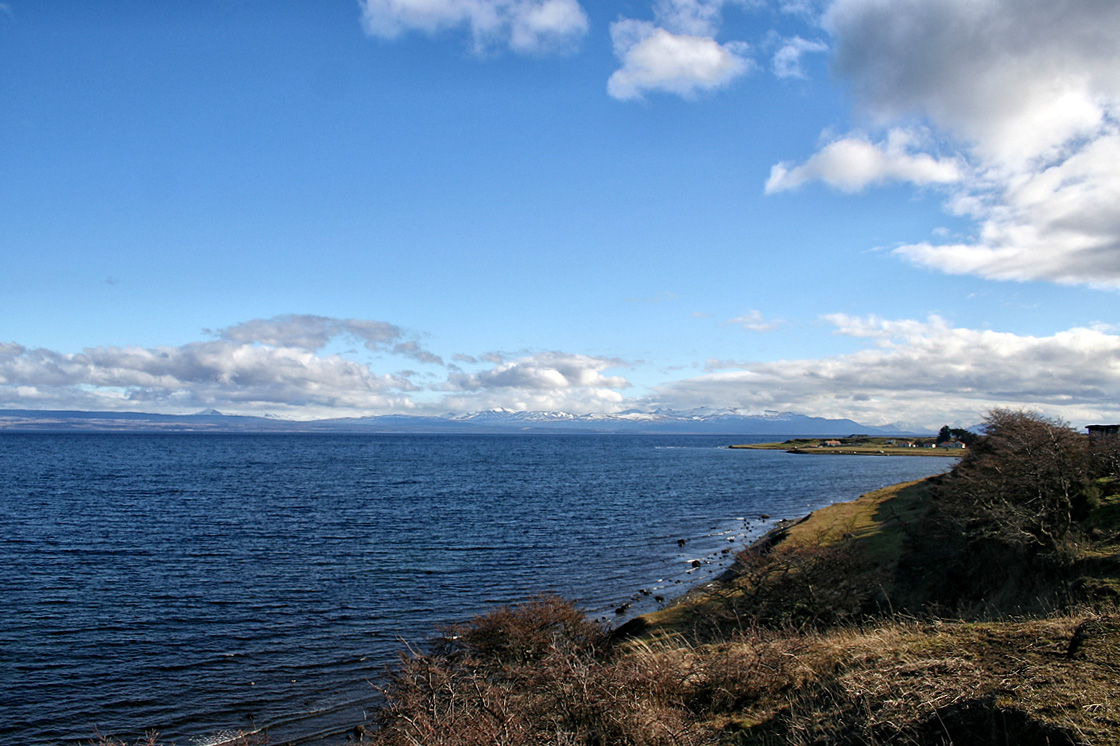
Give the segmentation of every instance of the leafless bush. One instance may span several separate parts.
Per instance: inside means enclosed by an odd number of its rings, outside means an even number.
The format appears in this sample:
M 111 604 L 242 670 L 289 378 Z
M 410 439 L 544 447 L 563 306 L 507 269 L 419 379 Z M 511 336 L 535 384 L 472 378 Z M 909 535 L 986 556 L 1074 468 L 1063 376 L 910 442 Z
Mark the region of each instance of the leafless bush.
M 702 746 L 708 742 L 703 730 L 693 723 L 686 707 L 684 682 L 670 659 L 653 655 L 619 656 L 609 649 L 606 629 L 587 620 L 572 604 L 555 597 L 541 597 L 517 606 L 503 608 L 447 629 L 428 652 L 407 650 L 383 689 L 387 704 L 381 711 L 373 742 L 385 746 L 464 746 L 478 744 L 528 746 L 617 744 L 635 746 Z
M 984 534 L 1003 537 L 1004 541 L 1034 544 L 1047 551 L 1059 551 L 1069 534 L 1090 480 L 1090 464 L 1086 438 L 1071 429 L 1067 423 L 1047 418 L 1033 412 L 995 409 L 985 419 L 986 434 L 953 470 L 940 491 L 943 501 L 968 524 L 967 530 L 974 535 Z
M 606 643 L 606 628 L 588 619 L 584 613 L 567 601 L 555 595 L 539 595 L 519 605 L 504 606 L 465 622 L 444 628 L 432 649 L 435 654 L 452 659 L 469 658 L 475 667 L 496 667 L 520 665 L 544 658 L 559 650 L 583 656 L 595 655 Z
M 1089 437 L 1089 454 L 1091 467 L 1095 477 L 1107 479 L 1115 484 L 1120 478 L 1120 436 L 1114 435 L 1101 435 Z

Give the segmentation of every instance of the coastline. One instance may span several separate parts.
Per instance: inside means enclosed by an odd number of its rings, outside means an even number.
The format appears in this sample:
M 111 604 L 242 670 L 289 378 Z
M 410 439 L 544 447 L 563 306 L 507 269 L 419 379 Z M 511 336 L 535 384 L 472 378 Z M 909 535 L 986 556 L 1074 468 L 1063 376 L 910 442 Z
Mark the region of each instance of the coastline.
M 762 450 L 779 450 L 793 454 L 828 455 L 890 456 L 936 457 L 960 457 L 965 453 L 965 448 L 955 448 L 935 447 L 925 444 L 900 446 L 895 444 L 895 439 L 857 437 L 845 439 L 792 439 L 788 441 L 753 444 L 734 444 L 727 447 L 731 449 Z M 926 439 L 931 443 L 933 439 Z
M 852 500 L 834 503 L 814 510 L 799 518 L 779 520 L 772 528 L 743 548 L 734 562 L 715 578 L 691 588 L 660 609 L 634 618 L 614 631 L 619 636 L 651 636 L 676 634 L 689 623 L 687 618 L 706 613 L 714 600 L 733 595 L 750 559 L 767 556 L 778 550 L 796 552 L 809 548 L 822 548 L 846 542 L 853 543 L 885 539 L 892 549 L 897 549 L 908 527 L 924 513 L 933 476 L 887 486 L 861 495 Z M 889 511 L 894 525 L 886 529 L 880 515 Z M 880 573 L 883 568 L 877 564 L 875 571 Z

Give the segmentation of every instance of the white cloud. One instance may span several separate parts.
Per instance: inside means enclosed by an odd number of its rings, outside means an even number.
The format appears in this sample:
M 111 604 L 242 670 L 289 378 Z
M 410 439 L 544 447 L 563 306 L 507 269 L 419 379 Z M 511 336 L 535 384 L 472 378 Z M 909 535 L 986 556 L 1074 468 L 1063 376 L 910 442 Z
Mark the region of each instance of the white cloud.
M 469 371 L 453 365 L 442 383 L 424 387 L 402 374 L 379 373 L 365 363 L 313 349 L 323 340 L 315 331 L 319 326 L 365 328 L 359 321 L 305 316 L 280 317 L 228 327 L 226 337 L 176 346 L 88 348 L 77 354 L 0 343 L 0 405 L 10 408 L 113 410 L 180 413 L 210 408 L 240 414 L 275 414 L 299 419 L 397 413 L 471 412 L 496 408 L 584 413 L 613 412 L 639 406 L 688 409 L 703 406 L 752 410 L 784 410 L 831 417 L 846 417 L 870 424 L 904 421 L 934 428 L 947 423 L 974 424 L 991 406 L 1030 407 L 1079 423 L 1120 417 L 1120 335 L 1114 325 L 1100 323 L 1039 337 L 957 327 L 936 316 L 923 320 L 833 315 L 822 318 L 837 334 L 853 338 L 860 347 L 855 353 L 824 358 L 758 362 L 708 361 L 708 374 L 664 384 L 643 400 L 624 397 L 632 388 L 628 378 L 611 373 L 627 364 L 615 358 L 554 351 L 508 358 L 499 355 L 455 356 Z M 380 352 L 415 357 L 420 349 L 410 339 L 381 333 L 396 326 L 368 322 Z M 755 311 L 727 322 L 762 331 L 774 324 Z
M 546 390 L 585 387 L 619 389 L 629 385 L 625 378 L 603 376 L 601 371 L 621 365 L 620 360 L 559 352 L 549 352 L 510 361 L 503 360 L 495 364 L 493 368 L 478 374 L 456 376 L 452 382 L 455 387 L 464 390 L 511 388 L 542 389 Z
M 0 344 L 0 404 L 17 407 L 118 410 L 176 413 L 211 408 L 246 414 L 279 414 L 300 418 L 353 415 L 414 409 L 412 395 L 420 389 L 405 376 L 374 373 L 369 366 L 337 354 L 324 354 L 320 351 L 336 338 L 359 339 L 367 349 L 441 366 L 443 361 L 404 336 L 399 327 L 378 321 L 303 315 L 287 315 L 241 323 L 212 333 L 219 339 L 176 346 L 90 348 L 78 353 L 64 353 L 12 344 Z
M 938 245 L 926 243 L 901 247 L 895 252 L 913 262 L 955 274 L 973 274 L 1004 280 L 1048 280 L 1061 283 L 1120 288 L 1120 164 L 1120 134 L 1098 138 L 1063 161 L 1051 167 L 1023 173 L 1001 185 L 991 198 L 965 201 L 961 204 L 979 217 L 982 227 L 975 242 Z
M 797 36 L 781 41 L 779 49 L 775 52 L 772 62 L 772 68 L 775 75 L 780 78 L 805 78 L 801 63 L 802 58 L 805 54 L 814 53 L 822 53 L 828 50 L 827 45 L 821 42 L 809 40 Z
M 898 253 L 914 262 L 948 272 L 973 274 L 994 279 L 1038 280 L 1120 287 L 1120 224 L 1114 207 L 1120 196 L 1120 3 L 1082 0 L 836 0 L 822 19 L 836 50 L 835 71 L 849 83 L 859 105 L 881 125 L 896 128 L 920 119 L 947 145 L 954 144 L 969 167 L 947 207 L 976 220 L 978 233 L 972 240 L 950 245 L 918 244 L 901 248 Z M 947 161 L 910 150 L 906 158 L 882 160 L 871 150 L 890 150 L 852 137 L 828 145 L 799 167 L 784 163 L 775 166 L 767 189 L 772 192 L 817 179 L 851 191 L 876 182 L 875 174 L 919 182 L 906 169 L 930 176 L 927 167 Z
M 97 410 L 127 410 L 177 413 L 210 407 L 250 414 L 287 414 L 301 418 L 342 413 L 361 413 L 411 406 L 403 393 L 414 388 L 405 378 L 373 374 L 366 366 L 333 355 L 321 356 L 299 348 L 264 346 L 220 340 L 173 347 L 99 347 L 71 354 L 7 345 L 0 347 L 0 400 L 7 406 L 26 406 L 30 400 L 38 408 L 73 408 Z
M 470 31 L 475 52 L 484 53 L 498 47 L 507 46 L 516 52 L 533 54 L 568 50 L 587 33 L 589 25 L 587 15 L 577 0 L 361 0 L 363 26 L 368 34 L 387 39 L 394 39 L 410 31 L 434 34 L 450 29 L 465 28 Z
M 1120 94 L 1120 4 L 1090 0 L 836 0 L 823 20 L 837 42 L 836 70 L 853 84 L 862 104 L 889 121 L 912 114 L 926 117 L 974 144 L 983 156 L 1001 162 L 1021 161 L 1054 153 L 1070 140 L 1093 135 Z
M 837 314 L 825 318 L 839 334 L 873 340 L 873 346 L 850 354 L 827 358 L 728 365 L 736 368 L 667 384 L 655 391 L 652 405 L 680 408 L 703 406 L 736 407 L 755 411 L 772 410 L 805 412 L 827 417 L 847 417 L 873 425 L 904 421 L 932 428 L 951 421 L 974 425 L 988 409 L 998 406 L 1035 408 L 1079 423 L 1120 417 L 1120 406 L 1114 395 L 1120 386 L 1120 337 L 1102 327 L 1069 329 L 1045 338 L 990 331 L 958 328 L 935 316 L 924 321 L 853 317 Z M 714 370 L 725 366 L 717 362 L 708 366 Z
M 724 0 L 658 0 L 654 3 L 653 10 L 657 25 L 677 34 L 696 36 L 714 37 L 720 25 Z
M 955 159 L 940 159 L 925 153 L 914 152 L 909 148 L 914 138 L 903 130 L 894 130 L 884 144 L 875 144 L 862 137 L 848 137 L 828 144 L 803 164 L 795 166 L 783 162 L 773 166 L 765 188 L 767 194 L 794 189 L 808 182 L 820 180 L 844 192 L 857 192 L 869 186 L 892 181 L 902 181 L 920 185 L 953 183 L 962 179 L 962 168 Z
M 612 74 L 608 82 L 608 94 L 619 100 L 641 99 L 646 91 L 661 91 L 689 98 L 700 92 L 722 88 L 750 69 L 751 63 L 742 55 L 743 47 L 735 43 L 722 45 L 711 38 L 672 33 L 651 23 L 626 19 L 611 24 L 611 33 L 615 53 L 622 63 L 622 67 Z
M 624 400 L 620 392 L 631 385 L 624 377 L 605 374 L 607 370 L 624 364 L 615 359 L 552 351 L 508 360 L 497 354 L 478 356 L 455 355 L 456 362 L 484 369 L 468 373 L 457 365 L 445 366 L 449 377 L 442 383 L 424 387 L 410 379 L 418 373 L 384 374 L 343 354 L 326 354 L 320 350 L 336 337 L 356 336 L 378 351 L 440 365 L 442 360 L 401 335 L 397 327 L 382 322 L 314 316 L 282 316 L 250 321 L 223 329 L 217 339 L 175 346 L 89 348 L 74 354 L 0 343 L 0 407 L 184 413 L 212 408 L 229 413 L 257 415 L 271 414 L 298 419 L 373 415 L 406 412 L 418 413 L 471 412 L 496 408 L 588 412 L 617 411 Z
M 519 52 L 530 53 L 561 48 L 586 34 L 588 30 L 588 18 L 579 3 L 572 0 L 544 0 L 536 3 L 521 3 L 511 17 L 510 44 L 511 48 Z
M 322 350 L 334 339 L 342 337 L 360 341 L 364 347 L 372 351 L 388 351 L 413 358 L 420 362 L 440 365 L 444 362 L 437 356 L 421 348 L 415 340 L 402 341 L 403 333 L 399 327 L 380 321 L 356 319 L 341 319 L 312 315 L 297 315 L 289 314 L 266 319 L 251 320 L 217 331 L 216 335 L 225 340 L 315 351 Z
M 239 342 L 256 342 L 261 344 L 282 347 L 293 347 L 310 351 L 320 350 L 328 344 L 332 338 L 345 335 L 360 339 L 370 350 L 399 340 L 403 332 L 396 326 L 378 321 L 347 319 L 338 319 L 313 315 L 295 315 L 289 314 L 266 319 L 256 319 L 219 330 L 216 334 L 223 339 Z
M 725 323 L 729 325 L 739 326 L 750 331 L 763 332 L 771 331 L 779 327 L 783 322 L 776 320 L 767 320 L 759 310 L 751 310 L 745 314 L 731 319 Z
M 446 392 L 445 407 L 455 411 L 481 411 L 500 407 L 515 410 L 567 411 L 581 413 L 619 410 L 623 398 L 619 391 L 631 386 L 625 377 L 604 375 L 602 371 L 622 365 L 621 360 L 561 352 L 547 352 L 510 360 L 500 359 L 489 369 L 476 373 L 453 372 L 441 389 Z

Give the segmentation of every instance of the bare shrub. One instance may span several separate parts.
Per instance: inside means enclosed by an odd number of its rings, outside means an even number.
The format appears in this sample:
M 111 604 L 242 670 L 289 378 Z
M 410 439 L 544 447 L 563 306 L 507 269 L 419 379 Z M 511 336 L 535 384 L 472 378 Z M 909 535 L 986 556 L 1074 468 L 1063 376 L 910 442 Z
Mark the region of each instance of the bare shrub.
M 816 680 L 826 672 L 830 673 L 838 661 L 821 649 L 818 636 L 812 633 L 793 634 L 759 629 L 730 642 L 705 646 L 699 650 L 691 674 L 689 705 L 694 712 L 705 715 L 734 712 L 749 708 L 779 692 L 796 690 L 808 682 Z
M 569 602 L 555 595 L 540 595 L 518 605 L 503 606 L 465 622 L 444 628 L 433 648 L 434 653 L 449 658 L 469 657 L 476 666 L 498 667 L 523 664 L 543 658 L 559 650 L 585 655 L 595 655 L 606 643 L 606 628 L 588 619 L 585 614 Z
M 710 742 L 702 728 L 694 724 L 684 702 L 686 689 L 674 660 L 659 655 L 618 656 L 608 647 L 606 629 L 591 622 L 571 604 L 556 597 L 541 597 L 517 606 L 502 608 L 446 630 L 428 652 L 407 650 L 383 688 L 386 699 L 373 740 L 384 746 L 551 745 L 703 746 Z
M 1098 481 L 1107 468 L 1107 452 L 1094 453 L 1094 440 L 1072 430 L 1066 423 L 1026 411 L 994 410 L 986 418 L 986 433 L 948 475 L 937 481 L 931 508 L 919 530 L 908 537 L 905 555 L 900 564 L 895 600 L 914 612 L 982 617 L 993 614 L 1044 613 L 1085 599 L 1077 580 L 1080 575 L 1094 576 L 1103 571 L 1083 549 L 1093 535 L 1085 528 L 1101 505 L 1102 483 Z
M 700 746 L 711 742 L 706 732 L 695 724 L 686 706 L 688 694 L 687 675 L 681 668 L 682 658 L 671 651 L 658 652 L 648 650 L 573 669 L 544 670 L 533 682 L 536 690 L 541 693 L 540 712 L 558 726 L 553 733 L 565 735 L 557 743 L 573 738 L 575 744 L 630 744 L 634 746 Z
M 1044 417 L 1034 412 L 995 409 L 985 419 L 986 434 L 967 454 L 943 483 L 941 497 L 967 522 L 969 533 L 1002 536 L 1005 541 L 1036 544 L 1044 550 L 1057 551 L 1069 534 L 1090 478 L 1087 438 L 1070 429 L 1068 423 Z
M 1089 437 L 1089 454 L 1091 467 L 1095 477 L 1109 480 L 1114 483 L 1120 479 L 1120 435 L 1100 435 Z

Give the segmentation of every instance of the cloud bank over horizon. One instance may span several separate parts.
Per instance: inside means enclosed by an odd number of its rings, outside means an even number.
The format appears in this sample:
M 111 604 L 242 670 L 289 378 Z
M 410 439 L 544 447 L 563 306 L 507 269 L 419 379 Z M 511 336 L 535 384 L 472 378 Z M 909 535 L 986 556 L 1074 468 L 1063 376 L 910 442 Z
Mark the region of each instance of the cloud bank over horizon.
M 931 426 L 938 421 L 973 424 L 994 407 L 1035 409 L 1075 422 L 1120 417 L 1114 394 L 1120 384 L 1120 335 L 1106 327 L 1068 329 L 1047 337 L 1031 337 L 985 330 L 957 328 L 936 315 L 924 320 L 894 320 L 833 314 L 821 320 L 833 326 L 835 334 L 867 341 L 871 345 L 850 354 L 822 358 L 749 363 L 708 361 L 708 374 L 659 386 L 650 399 L 660 406 L 726 406 L 753 410 L 796 411 L 826 417 L 845 417 L 868 424 L 909 423 Z
M 862 350 L 831 357 L 749 363 L 709 360 L 703 375 L 662 382 L 647 394 L 625 395 L 633 386 L 625 376 L 608 373 L 632 366 L 622 359 L 553 351 L 512 356 L 456 354 L 452 363 L 425 351 L 422 362 L 442 374 L 380 371 L 400 357 L 417 361 L 417 349 L 399 328 L 386 322 L 293 315 L 248 321 L 215 332 L 216 339 L 162 347 L 99 347 L 72 354 L 0 343 L 0 407 L 126 411 L 179 414 L 214 408 L 229 413 L 308 419 L 408 413 L 422 415 L 460 414 L 495 409 L 612 413 L 628 410 L 719 408 L 758 412 L 778 410 L 831 418 L 848 418 L 870 425 L 898 423 L 928 427 L 947 422 L 974 424 L 992 407 L 1028 407 L 1075 422 L 1120 417 L 1114 394 L 1120 384 L 1120 333 L 1108 327 L 1074 328 L 1044 338 L 954 327 L 942 318 L 899 320 L 831 314 L 822 319 L 835 334 L 861 341 Z M 359 351 L 324 352 L 331 341 L 349 337 L 385 359 L 363 362 Z M 761 318 L 750 314 L 724 323 L 748 326 Z

